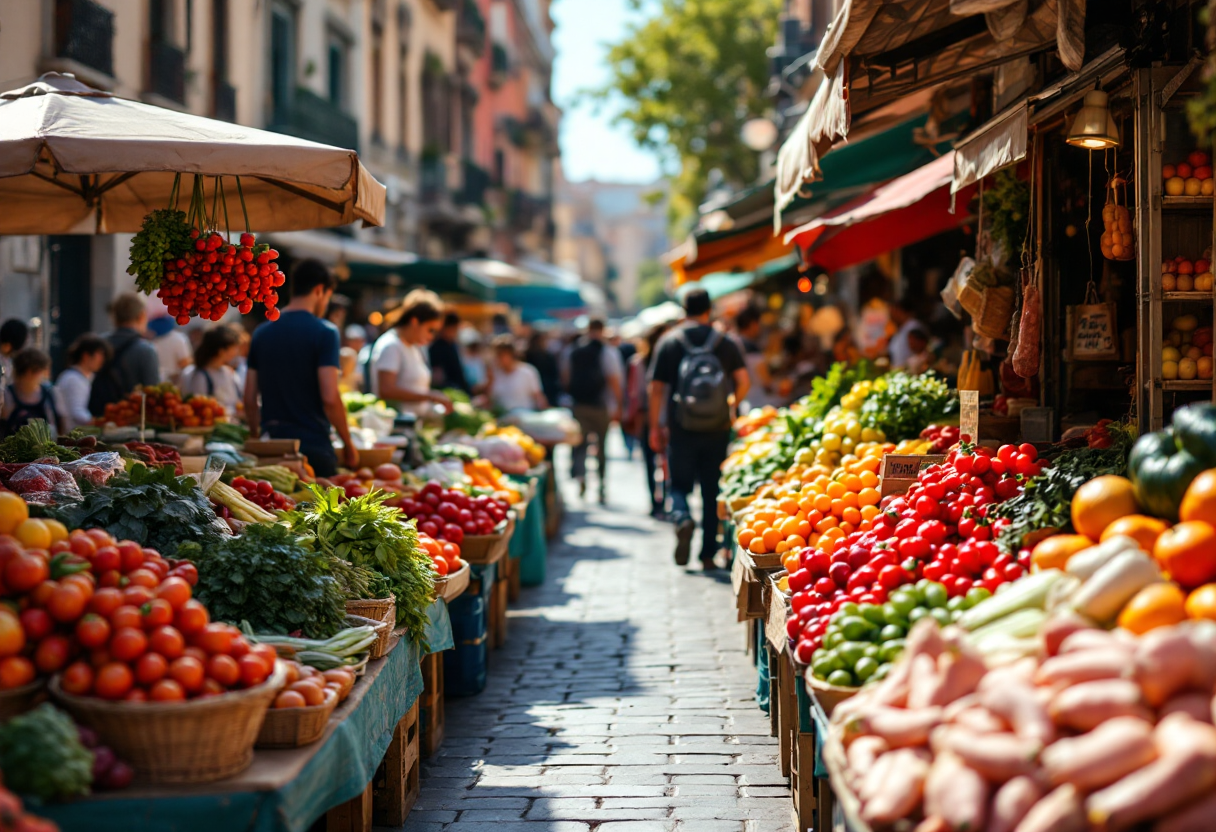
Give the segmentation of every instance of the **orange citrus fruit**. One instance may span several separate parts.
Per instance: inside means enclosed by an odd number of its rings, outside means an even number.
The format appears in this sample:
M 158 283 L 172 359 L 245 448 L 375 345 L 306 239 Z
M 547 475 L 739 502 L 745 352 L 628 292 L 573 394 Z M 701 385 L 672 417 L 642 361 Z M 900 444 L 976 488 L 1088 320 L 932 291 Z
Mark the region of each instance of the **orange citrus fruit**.
M 1135 540 L 1143 550 L 1151 553 L 1158 538 L 1169 527 L 1167 523 L 1161 519 L 1144 515 L 1129 515 L 1113 521 L 1102 533 L 1101 540 L 1105 541 L 1112 537 L 1120 535 L 1129 537 Z
M 1031 561 L 1033 566 L 1039 570 L 1052 569 L 1064 569 L 1069 559 L 1077 553 L 1094 545 L 1093 541 L 1084 535 L 1074 534 L 1072 535 L 1054 535 L 1046 538 L 1038 543 L 1032 551 Z
M 1139 509 L 1134 494 L 1134 487 L 1128 478 L 1111 475 L 1105 475 L 1091 480 L 1080 487 L 1074 496 L 1071 507 L 1072 522 L 1076 531 L 1096 541 L 1108 525 L 1121 517 L 1138 513 Z
M 1170 583 L 1156 583 L 1143 588 L 1130 600 L 1119 615 L 1118 620 L 1119 626 L 1138 635 L 1159 627 L 1167 626 L 1178 623 L 1186 619 L 1186 597 L 1177 585 Z
M 48 549 L 53 542 L 51 529 L 39 519 L 27 519 L 17 526 L 14 535 L 20 543 L 28 549 Z
M 27 504 L 19 495 L 11 492 L 0 492 L 0 534 L 13 534 L 20 524 L 29 519 L 29 512 Z

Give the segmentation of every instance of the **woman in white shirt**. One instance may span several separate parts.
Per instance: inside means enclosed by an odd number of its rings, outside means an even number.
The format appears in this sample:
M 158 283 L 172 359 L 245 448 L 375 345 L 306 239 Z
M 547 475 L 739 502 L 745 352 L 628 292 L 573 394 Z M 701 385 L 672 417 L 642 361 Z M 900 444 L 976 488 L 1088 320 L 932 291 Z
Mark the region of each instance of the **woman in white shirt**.
M 93 417 L 88 407 L 93 377 L 106 364 L 111 354 L 111 346 L 107 340 L 91 333 L 86 333 L 77 338 L 69 348 L 68 357 L 71 365 L 61 373 L 55 385 L 55 389 L 64 405 L 61 416 L 68 431 L 92 423 Z
M 489 390 L 492 406 L 505 412 L 520 410 L 544 410 L 548 405 L 543 392 L 539 373 L 534 366 L 520 361 L 515 343 L 511 335 L 502 335 L 494 340 L 495 366 Z
M 425 348 L 429 346 L 442 324 L 443 306 L 437 295 L 427 290 L 418 289 L 408 293 L 398 308 L 389 314 L 387 321 L 392 328 L 377 339 L 371 354 L 372 394 L 403 409 L 420 414 L 436 404 L 451 413 L 452 403 L 448 397 L 431 389 L 431 371 L 425 356 Z
M 230 417 L 237 416 L 238 404 L 243 400 L 243 391 L 238 381 L 236 371 L 230 365 L 240 351 L 244 332 L 232 325 L 220 325 L 204 333 L 201 341 L 194 354 L 194 364 L 184 370 L 180 377 L 180 388 L 183 394 L 209 396 L 213 398 L 224 407 Z

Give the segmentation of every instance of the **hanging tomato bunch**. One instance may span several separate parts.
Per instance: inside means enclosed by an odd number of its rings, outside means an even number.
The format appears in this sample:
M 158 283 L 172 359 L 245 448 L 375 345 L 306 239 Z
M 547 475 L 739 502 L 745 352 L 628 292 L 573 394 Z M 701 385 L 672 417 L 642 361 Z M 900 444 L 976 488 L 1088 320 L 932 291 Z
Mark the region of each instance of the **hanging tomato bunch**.
M 217 230 L 219 208 L 222 204 L 227 226 L 227 209 L 221 177 L 217 176 L 210 214 L 207 210 L 202 177 L 195 176 L 189 215 L 173 208 L 158 210 L 149 214 L 132 242 L 128 272 L 136 277 L 138 287 L 147 294 L 156 293 L 179 324 L 185 325 L 194 316 L 218 322 L 230 306 L 236 306 L 242 315 L 250 313 L 255 302 L 265 304 L 267 319 L 273 321 L 279 318 L 277 289 L 285 283 L 285 276 L 276 263 L 279 253 L 266 244 L 258 244 L 255 235 L 247 231 L 241 234 L 237 246 Z M 170 196 L 170 204 L 176 204 L 180 183 L 180 173 Z M 237 185 L 243 211 L 245 207 L 238 177 Z
M 231 304 L 237 307 L 241 314 L 248 314 L 256 301 L 266 305 L 266 319 L 273 321 L 279 317 L 277 288 L 285 283 L 285 275 L 274 265 L 279 253 L 265 244 L 256 244 L 255 235 L 247 232 L 240 235 L 240 246 L 230 244 L 216 231 L 203 233 L 193 227 L 190 231 L 193 249 L 165 263 L 164 276 L 157 294 L 180 325 L 185 324 L 195 315 L 218 322 Z

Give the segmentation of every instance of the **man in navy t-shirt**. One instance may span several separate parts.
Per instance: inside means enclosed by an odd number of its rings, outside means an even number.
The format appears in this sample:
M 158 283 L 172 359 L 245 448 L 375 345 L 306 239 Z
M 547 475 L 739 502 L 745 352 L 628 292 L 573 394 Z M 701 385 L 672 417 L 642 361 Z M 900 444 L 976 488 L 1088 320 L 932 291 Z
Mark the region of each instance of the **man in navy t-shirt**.
M 292 273 L 290 303 L 282 310 L 278 320 L 261 325 L 253 334 L 248 357 L 248 374 L 245 389 L 245 413 L 252 435 L 257 438 L 263 430 L 274 439 L 299 439 L 301 452 L 306 455 L 317 476 L 329 477 L 337 473 L 338 461 L 330 436 L 331 424 L 344 443 L 344 463 L 352 469 L 358 466 L 358 453 L 352 443 L 345 410 L 338 387 L 340 339 L 337 327 L 320 317 L 329 305 L 337 280 L 322 263 L 310 259 L 299 262 Z

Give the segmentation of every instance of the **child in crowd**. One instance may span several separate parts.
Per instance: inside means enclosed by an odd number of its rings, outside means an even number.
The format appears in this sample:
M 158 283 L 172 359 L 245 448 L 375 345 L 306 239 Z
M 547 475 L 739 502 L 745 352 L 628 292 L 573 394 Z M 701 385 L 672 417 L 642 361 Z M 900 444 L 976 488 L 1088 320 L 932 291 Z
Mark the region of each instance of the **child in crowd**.
M 183 371 L 179 382 L 183 394 L 211 396 L 223 405 L 229 416 L 235 416 L 243 395 L 235 370 L 230 365 L 240 352 L 244 333 L 237 327 L 230 325 L 221 325 L 205 332 L 194 354 L 194 364 Z
M 71 365 L 58 376 L 55 389 L 64 406 L 62 414 L 68 431 L 91 423 L 93 418 L 88 406 L 93 378 L 105 365 L 112 353 L 109 342 L 98 335 L 87 333 L 77 338 L 68 349 L 68 359 Z
M 42 419 L 47 423 L 53 436 L 67 431 L 63 416 L 65 409 L 60 398 L 50 383 L 51 359 L 45 352 L 34 348 L 26 348 L 13 355 L 13 381 L 5 387 L 3 412 L 0 416 L 4 436 L 10 435 L 33 419 Z

